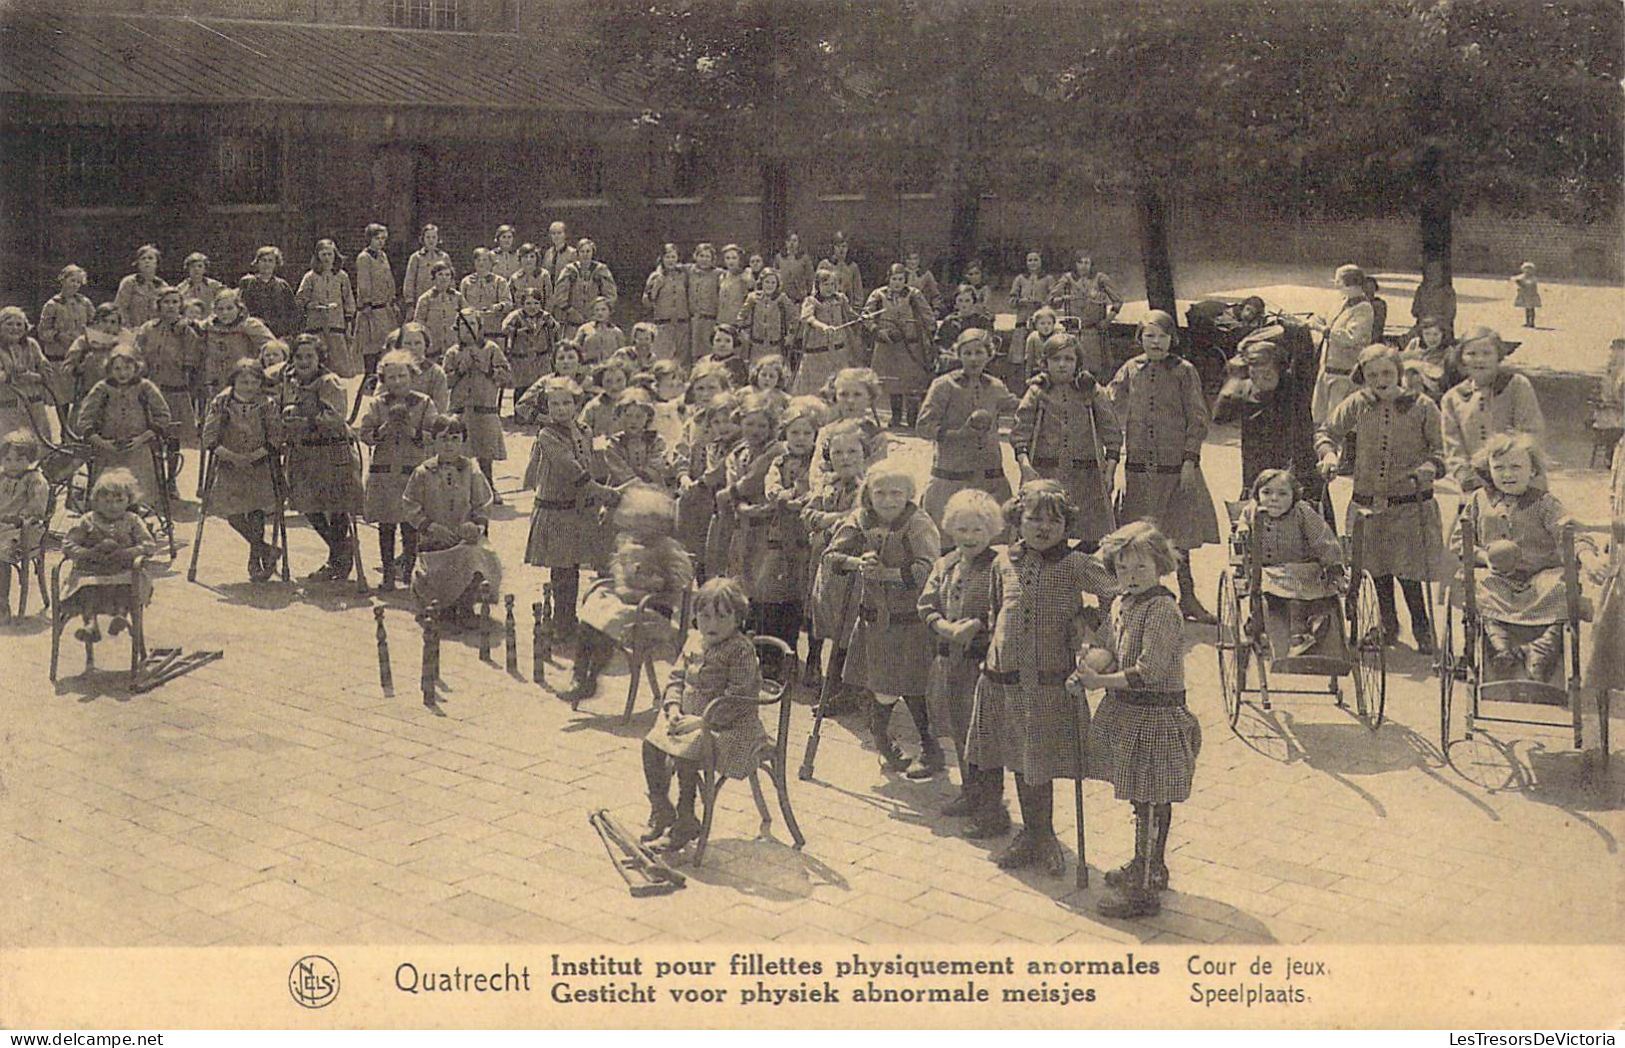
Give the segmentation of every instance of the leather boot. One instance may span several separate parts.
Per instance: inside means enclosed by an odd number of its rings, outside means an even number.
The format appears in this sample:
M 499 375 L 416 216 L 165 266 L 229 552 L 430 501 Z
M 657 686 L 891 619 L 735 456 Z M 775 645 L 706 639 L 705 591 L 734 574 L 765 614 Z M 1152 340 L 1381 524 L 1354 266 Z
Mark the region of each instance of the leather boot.
M 1188 553 L 1180 555 L 1177 568 L 1177 577 L 1180 594 L 1179 603 L 1182 616 L 1186 621 L 1202 625 L 1215 625 L 1217 621 L 1213 614 L 1203 606 L 1196 595 L 1194 581 Z
M 882 767 L 887 771 L 900 772 L 908 768 L 908 761 L 891 737 L 890 728 L 893 707 L 876 701 L 871 701 L 870 712 L 870 729 L 873 742 Z

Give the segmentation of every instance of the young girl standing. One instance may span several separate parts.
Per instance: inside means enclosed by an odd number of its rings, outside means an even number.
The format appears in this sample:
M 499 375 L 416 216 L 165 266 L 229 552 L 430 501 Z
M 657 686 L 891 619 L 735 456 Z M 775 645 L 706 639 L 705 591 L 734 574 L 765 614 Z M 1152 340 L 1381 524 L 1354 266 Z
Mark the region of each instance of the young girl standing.
M 685 267 L 681 263 L 676 243 L 665 243 L 662 248 L 662 254 L 655 268 L 646 279 L 642 302 L 651 312 L 651 320 L 656 326 L 655 353 L 660 359 L 681 361 L 685 366 L 693 361 L 688 332 L 689 312 Z
M 1105 332 L 1125 304 L 1110 278 L 1103 272 L 1096 270 L 1091 255 L 1081 251 L 1075 258 L 1072 271 L 1061 276 L 1051 287 L 1049 303 L 1064 316 L 1077 318 L 1080 360 L 1083 368 L 1098 376 L 1106 373 L 1111 364 L 1105 346 Z
M 691 352 L 693 358 L 698 358 L 710 349 L 712 333 L 718 323 L 721 270 L 717 269 L 714 246 L 707 241 L 695 245 L 692 264 L 687 268 L 686 282 Z M 721 317 L 722 322 L 732 324 L 737 317 Z
M 783 250 L 774 257 L 771 267 L 778 272 L 783 283 L 784 293 L 794 302 L 801 302 L 814 292 L 814 266 L 811 257 L 802 249 L 801 240 L 797 233 L 791 231 L 786 237 Z
M 966 330 L 977 329 L 987 332 L 992 332 L 993 317 L 981 312 L 977 302 L 976 290 L 969 285 L 959 285 L 953 295 L 953 310 L 937 324 L 935 336 L 937 346 L 942 353 L 950 354 L 957 338 Z
M 1130 862 L 1106 875 L 1107 884 L 1121 893 L 1098 904 L 1101 915 L 1118 919 L 1151 916 L 1160 912 L 1159 894 L 1169 886 L 1166 850 L 1173 804 L 1189 799 L 1202 736 L 1199 724 L 1186 705 L 1183 632 L 1175 599 L 1159 582 L 1176 566 L 1173 546 L 1150 522 L 1138 521 L 1115 531 L 1102 542 L 1101 557 L 1121 593 L 1113 604 L 1104 646 L 1116 671 L 1097 673 L 1088 652 L 1081 656 L 1075 680 L 1083 689 L 1107 689 L 1089 728 L 1088 753 L 1089 776 L 1112 783 L 1116 799 L 1130 801 L 1136 820 L 1135 855 Z
M 423 325 L 415 322 L 406 322 L 386 340 L 386 353 L 401 349 L 409 354 L 413 362 L 413 376 L 410 384 L 411 388 L 428 395 L 439 414 L 449 412 L 449 381 L 443 368 L 434 357 L 428 331 Z
M 798 307 L 780 291 L 780 279 L 776 270 L 766 269 L 762 274 L 755 289 L 747 293 L 738 315 L 738 325 L 749 346 L 748 356 L 752 360 L 768 355 L 782 355 L 790 344 L 798 322 Z
M 1091 373 L 1079 370 L 1077 341 L 1062 333 L 1045 343 L 1029 361 L 1040 369 L 1029 384 L 1017 412 L 1011 438 L 1023 483 L 1044 477 L 1059 482 L 1078 511 L 1069 535 L 1091 550 L 1116 526 L 1112 497 L 1116 470 L 1122 447 L 1122 429 L 1108 397 Z
M 451 262 L 442 260 L 434 263 L 431 269 L 432 286 L 419 297 L 413 312 L 413 320 L 427 329 L 434 349 L 443 352 L 456 344 L 456 319 L 464 307 L 463 296 L 453 287 L 454 271 Z
M 44 443 L 49 441 L 51 434 L 46 406 L 47 391 L 45 381 L 48 366 L 38 343 L 26 334 L 29 326 L 26 313 L 18 306 L 0 307 L 0 433 L 24 428 Z
M 746 298 L 754 286 L 752 279 L 745 271 L 743 255 L 739 246 L 731 243 L 724 246 L 721 252 L 722 271 L 719 277 L 718 314 L 719 321 L 737 325 Z
M 362 373 L 362 360 L 347 338 L 347 332 L 356 318 L 356 302 L 349 275 L 338 266 L 338 252 L 334 240 L 324 238 L 317 242 L 309 270 L 304 275 L 295 294 L 303 331 L 317 334 L 323 342 L 323 356 L 331 372 L 339 378 L 352 378 Z M 365 370 L 369 375 L 376 367 L 376 357 Z
M 1151 310 L 1138 328 L 1136 340 L 1142 352 L 1121 367 L 1107 388 L 1109 396 L 1122 421 L 1124 433 L 1123 455 L 1125 478 L 1118 509 L 1118 520 L 1156 520 L 1166 536 L 1179 551 L 1178 576 L 1181 610 L 1188 621 L 1212 625 L 1215 620 L 1196 596 L 1190 565 L 1190 550 L 1219 540 L 1215 507 L 1200 468 L 1200 456 L 1210 420 L 1206 401 L 1195 365 L 1172 353 L 1178 339 L 1176 322 L 1167 312 Z
M 328 344 L 316 333 L 308 332 L 297 338 L 285 379 L 279 387 L 286 454 L 287 497 L 290 509 L 302 514 L 329 549 L 325 564 L 307 577 L 314 580 L 340 580 L 350 576 L 356 554 L 351 542 L 351 519 L 364 508 L 361 463 L 346 423 L 346 396 L 337 376 L 328 368 L 323 353 Z
M 388 333 L 399 324 L 396 306 L 396 285 L 385 247 L 388 240 L 388 228 L 378 223 L 371 223 L 364 229 L 368 245 L 356 258 L 355 290 L 357 299 L 357 312 L 355 322 L 355 342 L 367 372 L 374 370 Z
M 678 453 L 682 466 L 679 482 L 677 537 L 696 559 L 696 576 L 702 579 L 721 572 L 723 565 L 710 556 L 709 538 L 712 532 L 712 519 L 716 514 L 716 494 L 726 482 L 726 462 L 740 435 L 735 416 L 736 401 L 732 393 L 713 394 L 706 402 L 696 404 L 691 411 L 688 430 Z
M 1093 556 L 1070 550 L 1065 540 L 1077 511 L 1057 482 L 1041 480 L 1024 485 L 1019 495 L 1005 505 L 1005 524 L 1019 538 L 994 559 L 990 572 L 991 643 L 977 687 L 966 749 L 974 785 L 973 822 L 966 835 L 977 839 L 997 835 L 1008 825 L 1002 799 L 1004 769 L 1013 770 L 1023 822 L 1022 831 L 994 860 L 1000 868 L 1013 869 L 1038 864 L 1053 877 L 1065 873 L 1065 856 L 1053 830 L 1053 779 L 1084 775 L 1079 763 L 1088 714 L 1068 695 L 1065 684 L 1081 641 L 1078 625 L 1093 612 L 1084 602 L 1085 594 L 1107 601 L 1118 588 Z
M 377 525 L 381 560 L 381 591 L 393 591 L 397 578 L 411 579 L 416 558 L 417 536 L 415 528 L 405 520 L 402 498 L 407 481 L 418 465 L 427 457 L 427 427 L 439 415 L 435 404 L 427 395 L 412 388 L 415 369 L 414 356 L 401 349 L 386 354 L 380 361 L 378 371 L 383 392 L 369 400 L 357 429 L 358 439 L 372 447 L 364 496 L 363 511 L 365 519 Z M 397 524 L 401 533 L 404 554 L 398 562 L 396 556 Z
M 604 456 L 610 486 L 623 490 L 630 484 L 637 482 L 666 491 L 673 486 L 675 476 L 668 446 L 659 433 L 652 428 L 654 409 L 652 399 L 643 388 L 633 387 L 622 392 L 615 403 L 615 432 L 610 436 Z M 671 514 L 675 514 L 675 506 L 668 503 Z
M 594 386 L 598 391 L 581 410 L 579 418 L 594 438 L 607 438 L 616 431 L 616 410 L 620 396 L 627 388 L 630 376 L 622 363 L 614 361 L 600 365 L 594 372 Z
M 818 394 L 829 378 L 852 364 L 851 341 L 854 323 L 857 319 L 850 301 L 839 291 L 837 278 L 831 270 L 820 270 L 817 276 L 817 291 L 802 300 L 798 325 L 802 338 L 802 356 L 791 391 L 793 395 Z
M 528 288 L 518 295 L 520 307 L 507 315 L 501 326 L 503 341 L 512 372 L 513 397 L 516 412 L 518 399 L 538 380 L 551 371 L 554 343 L 558 327 L 557 320 L 546 310 L 547 296 L 540 288 Z
M 924 266 L 919 250 L 910 248 L 905 255 L 904 263 L 908 276 L 908 286 L 921 292 L 934 311 L 939 307 L 941 295 L 937 281 L 930 268 Z
M 589 308 L 590 319 L 576 329 L 574 338 L 581 350 L 583 361 L 587 366 L 595 366 L 608 360 L 624 343 L 624 332 L 611 319 L 612 304 L 609 299 L 601 297 L 594 300 Z
M 0 437 L 0 624 L 12 619 L 10 596 L 13 570 L 20 573 L 30 570 L 27 555 L 43 538 L 49 506 L 49 484 L 38 465 L 41 443 L 31 432 L 17 429 Z
M 122 333 L 122 321 L 117 307 L 105 302 L 93 315 L 92 323 L 70 347 L 61 368 L 67 378 L 71 422 L 88 392 L 105 377 L 108 360 Z M 160 315 L 162 311 L 162 293 L 160 293 Z
M 811 620 L 808 657 L 809 686 L 817 686 L 823 642 L 830 640 L 834 648 L 830 664 L 835 677 L 828 682 L 832 702 L 825 712 L 834 713 L 844 696 L 835 690 L 845 662 L 854 613 L 850 597 L 856 579 L 825 564 L 823 556 L 837 527 L 857 506 L 859 486 L 867 465 L 865 435 L 859 423 L 851 418 L 832 422 L 818 432 L 825 445 L 813 454 L 814 471 L 821 467 L 830 473 L 822 488 L 811 490 L 800 519 L 808 534 Z
M 110 356 L 106 378 L 96 383 L 83 400 L 76 419 L 79 433 L 93 448 L 92 476 L 111 468 L 129 470 L 144 493 L 157 500 L 166 489 L 158 472 L 162 449 L 169 433 L 170 415 L 163 394 L 153 382 L 141 376 L 139 355 L 131 346 L 119 345 Z
M 602 262 L 595 260 L 595 243 L 587 238 L 583 238 L 576 244 L 576 258 L 559 270 L 555 287 L 554 306 L 562 323 L 571 328 L 578 327 L 590 318 L 591 305 L 598 298 L 607 299 L 612 309 L 618 298 L 618 288 L 610 268 Z
M 962 368 L 933 380 L 917 419 L 917 432 L 934 443 L 931 476 L 920 505 L 939 524 L 949 499 L 960 490 L 976 487 L 1001 501 L 1010 497 L 1010 486 L 1004 475 L 1003 446 L 998 438 L 998 416 L 1015 413 L 1019 403 L 1001 380 L 987 374 L 985 370 L 991 357 L 988 332 L 972 328 L 961 333 L 953 346 Z
M 681 370 L 675 362 L 670 360 L 660 360 L 652 366 L 649 373 L 653 383 L 654 415 L 652 427 L 665 443 L 667 448 L 675 450 L 682 440 L 686 419 L 686 408 L 684 401 L 686 391 Z
M 1031 330 L 1033 314 L 1048 305 L 1055 280 L 1044 274 L 1042 253 L 1032 249 L 1025 256 L 1026 271 L 1013 278 L 1009 298 L 1016 311 L 1016 327 L 1011 339 L 1009 358 L 1010 373 L 1006 377 L 1007 382 L 1014 383 L 1025 382 L 1025 370 L 1032 358 L 1026 354 L 1027 338 Z
M 599 507 L 615 502 L 616 491 L 595 481 L 591 474 L 592 451 L 590 433 L 576 420 L 579 389 L 570 379 L 555 375 L 543 379 L 538 383 L 546 414 L 536 442 L 539 449 L 536 489 L 525 558 L 527 564 L 548 568 L 553 589 L 559 638 L 567 643 L 573 634 L 577 616 L 580 565 L 589 562 L 600 550 L 594 534 L 598 526 Z
M 270 327 L 260 319 L 248 313 L 239 292 L 228 289 L 216 296 L 213 315 L 201 326 L 205 395 L 211 399 L 228 383 L 230 374 L 238 361 L 247 358 L 257 359 L 263 347 L 275 337 Z
M 1520 267 L 1520 272 L 1509 280 L 1516 288 L 1514 307 L 1524 311 L 1524 327 L 1534 328 L 1536 311 L 1542 304 L 1536 272 L 1536 266 L 1531 262 L 1524 262 Z
M 811 638 L 811 622 L 807 619 L 810 581 L 809 534 L 800 517 L 810 501 L 810 479 L 815 438 L 828 413 L 822 401 L 806 396 L 792 401 L 780 418 L 780 438 L 785 449 L 769 467 L 764 485 L 766 524 L 765 551 L 750 567 L 750 590 L 766 623 L 783 624 L 783 632 L 774 632 L 794 648 L 797 635 L 805 625 Z M 817 659 L 809 658 L 808 669 L 815 667 Z
M 275 338 L 287 338 L 298 332 L 301 319 L 293 288 L 276 273 L 283 263 L 283 255 L 279 247 L 269 245 L 258 248 L 253 259 L 253 271 L 243 276 L 238 283 L 241 307 L 248 315 L 260 319 Z
M 515 305 L 507 278 L 496 270 L 496 255 L 484 247 L 476 248 L 473 254 L 474 270 L 463 278 L 459 289 L 465 309 L 474 309 L 479 313 L 483 332 L 490 332 L 494 336 L 501 331 L 504 321 Z
M 950 498 L 945 509 L 943 529 L 954 547 L 935 563 L 918 600 L 919 617 L 936 640 L 928 696 L 933 711 L 944 710 L 952 733 L 960 778 L 960 793 L 941 811 L 946 817 L 978 814 L 977 799 L 965 746 L 972 722 L 973 699 L 980 665 L 987 654 L 989 642 L 991 567 L 997 552 L 990 546 L 1006 530 L 1001 507 L 989 494 L 976 489 L 966 489 Z M 982 821 L 990 823 L 999 819 L 990 811 L 982 811 Z M 999 804 L 996 811 L 1002 816 L 1004 808 Z
M 812 484 L 814 491 L 821 490 L 830 475 L 829 461 L 824 451 L 836 421 L 850 420 L 859 430 L 864 440 L 864 469 L 887 456 L 887 441 L 876 419 L 875 406 L 881 389 L 880 380 L 873 370 L 868 368 L 847 368 L 832 376 L 834 419 L 820 431 L 815 448 L 815 463 Z
M 869 468 L 859 494 L 859 509 L 837 525 L 822 560 L 833 570 L 859 576 L 856 620 L 842 674 L 848 684 L 875 692 L 869 723 L 872 740 L 884 768 L 900 772 L 912 767 L 889 735 L 894 705 L 902 698 L 919 732 L 921 744 L 917 762 L 926 777 L 942 769 L 944 755 L 932 729 L 925 699 L 934 649 L 917 609 L 921 590 L 941 547 L 937 526 L 916 504 L 913 477 L 901 464 L 883 461 Z
M 908 287 L 906 268 L 898 262 L 891 267 L 886 285 L 871 294 L 864 307 L 864 325 L 875 338 L 874 370 L 880 375 L 891 404 L 890 425 L 894 430 L 918 423 L 921 397 L 935 376 L 935 354 L 930 341 L 936 330 L 934 314 L 922 294 Z
M 171 484 L 179 473 L 180 437 L 196 435 L 197 423 L 192 396 L 202 358 L 202 343 L 196 328 L 181 315 L 182 300 L 178 291 L 164 293 L 159 300 L 159 315 L 138 330 L 134 337 L 135 348 L 146 369 L 148 377 L 157 385 L 165 400 L 172 424 L 166 438 Z M 178 498 L 178 492 L 171 490 L 171 499 Z
M 725 459 L 724 482 L 716 497 L 717 512 L 712 518 L 707 543 L 707 561 L 744 584 L 751 597 L 753 632 L 767 632 L 793 645 L 800 616 L 787 623 L 771 617 L 764 608 L 763 599 L 747 585 L 766 553 L 767 535 L 774 509 L 766 497 L 767 473 L 784 452 L 784 446 L 777 438 L 779 414 L 771 400 L 748 390 L 738 397 L 734 417 L 741 437 Z
M 402 300 L 409 311 L 413 308 L 423 293 L 432 286 L 432 267 L 438 262 L 450 263 L 450 255 L 439 248 L 440 230 L 436 224 L 425 224 L 420 234 L 420 247 L 408 257 L 402 289 Z
M 212 455 L 205 491 L 206 512 L 224 518 L 249 544 L 248 574 L 251 581 L 260 582 L 270 579 L 281 551 L 264 539 L 267 515 L 281 511 L 275 476 L 275 449 L 281 441 L 281 419 L 274 400 L 266 391 L 264 375 L 257 360 L 241 359 L 223 373 L 224 387 L 209 402 L 202 434 L 202 448 Z
M 1528 378 L 1505 367 L 1505 358 L 1511 351 L 1496 331 L 1480 327 L 1468 333 L 1459 346 L 1459 360 L 1466 379 L 1443 395 L 1440 405 L 1445 470 L 1458 481 L 1463 492 L 1470 492 L 1482 484 L 1482 474 L 1473 464 L 1478 453 L 1496 433 L 1525 433 L 1538 443 L 1545 437 L 1545 423 L 1536 392 Z
M 1329 480 L 1338 470 L 1346 436 L 1355 435 L 1353 472 L 1354 492 L 1348 510 L 1347 530 L 1362 551 L 1362 567 L 1375 577 L 1385 638 L 1392 644 L 1399 630 L 1392 584 L 1397 576 L 1409 609 L 1417 651 L 1432 654 L 1433 640 L 1425 582 L 1446 577 L 1448 566 L 1443 547 L 1441 512 L 1434 498 L 1434 482 L 1443 466 L 1440 412 L 1427 397 L 1405 392 L 1400 384 L 1399 351 L 1384 345 L 1371 345 L 1356 360 L 1355 379 L 1362 387 L 1334 407 L 1316 434 L 1322 475 Z
M 451 387 L 451 403 L 453 412 L 462 416 L 468 431 L 469 454 L 476 458 L 488 482 L 493 482 L 493 461 L 506 459 L 505 441 L 499 417 L 502 390 L 511 383 L 511 373 L 506 357 L 496 343 L 484 338 L 481 315 L 476 309 L 466 308 L 458 314 L 456 325 L 457 345 L 446 353 L 444 365 Z
M 749 387 L 752 391 L 765 397 L 774 405 L 776 413 L 781 416 L 788 407 L 790 398 L 785 389 L 787 378 L 783 359 L 776 355 L 768 355 L 751 360 L 748 371 Z
M 128 628 L 124 615 L 128 607 L 129 572 L 138 557 L 152 556 L 158 547 L 144 524 L 131 508 L 143 496 L 137 481 L 127 470 L 113 469 L 100 474 L 90 490 L 91 511 L 79 519 L 63 538 L 63 558 L 72 564 L 57 613 L 66 616 L 78 613 L 84 625 L 75 632 L 76 639 L 91 644 L 102 639 L 97 617 L 105 613 L 113 616 L 108 633 L 116 635 Z M 135 599 L 143 606 L 151 601 L 151 581 L 143 574 L 137 576 Z
M 1329 321 L 1317 315 L 1308 321 L 1312 330 L 1322 335 L 1319 366 L 1311 406 L 1312 420 L 1318 425 L 1324 422 L 1329 413 L 1354 390 L 1353 371 L 1361 351 L 1372 342 L 1374 314 L 1364 288 L 1365 274 L 1358 266 L 1346 264 L 1335 270 L 1333 282 L 1342 296 L 1342 303 Z
M 125 276 L 119 283 L 114 301 L 120 310 L 123 326 L 135 329 L 157 315 L 157 294 L 167 285 L 158 274 L 161 253 L 157 247 L 147 243 L 138 249 L 134 260 L 135 272 Z
M 696 360 L 696 367 L 703 364 L 715 365 L 724 368 L 729 377 L 730 383 L 734 388 L 744 388 L 749 382 L 749 368 L 746 360 L 739 352 L 737 331 L 732 325 L 715 325 L 711 332 L 710 352 Z
M 194 251 L 187 256 L 183 263 L 186 276 L 177 286 L 184 298 L 194 298 L 204 303 L 206 307 L 211 307 L 215 297 L 223 288 L 223 283 L 207 276 L 210 260 L 206 254 Z
M 509 279 L 520 266 L 519 254 L 516 250 L 516 231 L 512 225 L 504 224 L 499 226 L 495 233 L 490 251 L 494 272 L 505 280 Z
M 58 276 L 59 291 L 42 305 L 36 333 L 46 360 L 52 365 L 47 374 L 47 388 L 52 399 L 56 402 L 59 422 L 68 423 L 67 409 L 72 397 L 72 389 L 63 367 L 69 348 L 87 329 L 94 317 L 94 306 L 81 290 L 88 280 L 87 272 L 79 265 L 71 264 L 62 269 Z

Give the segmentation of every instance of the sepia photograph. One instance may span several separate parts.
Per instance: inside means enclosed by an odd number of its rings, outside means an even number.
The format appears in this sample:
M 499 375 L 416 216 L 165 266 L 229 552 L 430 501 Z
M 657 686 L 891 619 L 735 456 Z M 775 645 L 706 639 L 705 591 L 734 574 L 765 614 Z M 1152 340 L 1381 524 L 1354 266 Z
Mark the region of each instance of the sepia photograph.
M 0 1026 L 10 1029 L 1189 1028 L 1617 1029 L 1625 934 L 1625 757 L 1615 760 L 1625 670 L 1625 6 L 1599 0 L 0 0 L 0 894 Z

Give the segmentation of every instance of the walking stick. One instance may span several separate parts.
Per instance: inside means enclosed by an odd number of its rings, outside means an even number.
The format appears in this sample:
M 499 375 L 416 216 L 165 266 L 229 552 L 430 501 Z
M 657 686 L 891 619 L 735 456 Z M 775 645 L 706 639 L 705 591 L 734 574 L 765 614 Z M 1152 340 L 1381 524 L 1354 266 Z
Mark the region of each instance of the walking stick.
M 532 670 L 533 684 L 545 685 L 545 665 L 547 660 L 545 650 L 547 641 L 544 635 L 545 625 L 544 617 L 545 602 L 538 601 L 531 604 L 533 619 L 532 644 L 533 649 Z
M 212 449 L 206 449 L 201 453 L 200 478 L 200 492 L 201 502 L 199 516 L 195 531 L 187 575 L 188 582 L 195 582 L 205 525 L 208 518 L 213 484 L 215 479 L 215 458 Z
M 391 661 L 385 624 L 385 608 L 379 604 L 373 608 L 378 665 L 381 689 L 386 697 L 393 697 L 394 691 Z
M 1074 778 L 1074 794 L 1078 860 L 1076 874 L 1076 888 L 1085 889 L 1090 885 L 1086 854 L 1086 827 L 1083 788 L 1083 782 L 1086 774 L 1087 756 L 1083 730 L 1083 719 L 1078 710 L 1077 706 L 1073 706 L 1072 711 L 1076 767 L 1076 774 Z M 1077 702 L 1083 705 L 1087 702 L 1086 693 L 1080 692 Z
M 436 708 L 437 696 L 437 683 L 439 676 L 439 633 L 436 620 L 439 610 L 437 602 L 430 602 L 421 613 L 423 641 L 421 659 L 420 682 L 423 704 L 431 709 Z
M 279 452 L 268 446 L 266 462 L 270 473 L 276 505 L 275 515 L 272 521 L 272 541 L 278 552 L 281 568 L 281 577 L 285 583 L 289 582 L 291 576 L 286 526 L 286 493 Z
M 365 569 L 359 539 L 359 526 L 357 522 L 357 513 L 348 513 L 348 532 L 357 592 L 363 594 L 370 593 L 370 586 Z M 365 485 L 364 467 L 365 457 L 360 442 L 353 433 L 347 431 L 356 467 L 359 487 L 364 490 Z
M 826 662 L 826 669 L 820 690 L 819 702 L 815 708 L 813 726 L 798 773 L 798 778 L 803 781 L 812 780 L 832 681 L 836 675 L 835 659 L 843 649 L 842 641 L 846 639 L 846 622 L 859 586 L 859 580 L 854 572 L 847 593 L 843 599 L 835 636 L 831 641 L 831 650 Z
M 512 676 L 518 677 L 518 657 L 515 614 L 515 595 L 505 593 L 503 600 L 505 617 L 504 640 L 505 669 Z
M 489 582 L 482 581 L 479 589 L 480 617 L 478 645 L 478 656 L 481 662 L 490 662 L 492 658 L 492 645 L 491 630 L 492 620 L 491 613 L 493 597 Z
M 1087 409 L 1090 441 L 1095 454 L 1097 482 L 1107 517 L 1108 532 L 1116 527 L 1116 518 L 1110 491 L 1106 477 L 1109 462 L 1103 445 L 1099 437 L 1096 422 L 1095 406 L 1092 402 Z

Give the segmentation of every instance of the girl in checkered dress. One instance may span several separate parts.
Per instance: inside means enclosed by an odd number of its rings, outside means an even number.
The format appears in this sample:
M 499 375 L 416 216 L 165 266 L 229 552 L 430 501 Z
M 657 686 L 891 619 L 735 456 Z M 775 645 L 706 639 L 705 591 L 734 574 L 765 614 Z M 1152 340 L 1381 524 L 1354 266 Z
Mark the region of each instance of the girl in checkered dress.
M 1117 590 L 1111 577 L 1092 556 L 1071 549 L 1065 539 L 1078 510 L 1056 481 L 1041 480 L 1027 484 L 1004 508 L 1005 523 L 1018 538 L 992 563 L 989 601 L 992 617 L 992 641 L 976 689 L 965 754 L 971 767 L 973 824 L 965 833 L 973 839 L 993 837 L 1009 828 L 1002 801 L 1004 769 L 1013 770 L 1023 821 L 1022 831 L 994 860 L 1004 870 L 1039 865 L 1054 877 L 1065 873 L 1065 856 L 1053 830 L 1053 779 L 1079 777 L 1087 713 L 1066 693 L 1065 684 L 1081 639 L 1081 620 L 1098 613 L 1084 603 L 1085 594 L 1108 600 Z
M 796 636 L 804 626 L 812 638 L 812 626 L 808 616 L 810 538 L 800 516 L 809 503 L 813 447 L 817 431 L 827 414 L 826 406 L 816 397 L 799 397 L 791 401 L 779 424 L 784 451 L 769 467 L 765 482 L 766 552 L 751 567 L 751 590 L 762 617 L 758 632 L 770 632 L 795 646 Z M 809 669 L 816 664 L 810 658 Z
M 811 578 L 809 647 L 808 652 L 809 686 L 816 687 L 823 683 L 818 670 L 824 640 L 833 641 L 831 695 L 837 698 L 825 711 L 832 714 L 842 697 L 835 689 L 844 666 L 853 610 L 849 599 L 854 580 L 848 575 L 838 573 L 823 563 L 823 555 L 837 526 L 855 509 L 859 484 L 866 466 L 866 438 L 858 419 L 843 419 L 821 428 L 820 437 L 828 436 L 822 450 L 814 453 L 812 470 L 827 469 L 831 476 L 822 489 L 812 488 L 800 517 L 808 535 L 809 574 Z
M 988 601 L 991 567 L 997 551 L 989 545 L 1005 532 L 1001 506 L 992 496 L 978 489 L 966 489 L 951 496 L 944 511 L 943 530 L 955 546 L 936 562 L 920 596 L 918 608 L 921 619 L 935 638 L 936 657 L 931 668 L 928 697 L 934 715 L 943 710 L 951 729 L 961 776 L 960 793 L 941 813 L 951 816 L 973 815 L 975 799 L 965 752 L 977 676 L 989 643 L 988 623 L 991 617 Z
M 916 777 L 928 777 L 943 768 L 943 754 L 930 725 L 925 698 L 934 648 L 917 610 L 919 594 L 941 547 L 935 522 L 917 505 L 913 475 L 896 461 L 884 461 L 869 468 L 859 492 L 859 508 L 837 525 L 823 558 L 825 566 L 838 573 L 858 574 L 859 597 L 844 672 L 847 682 L 874 692 L 869 728 L 883 767 L 893 771 L 916 770 Z M 919 731 L 922 744 L 916 767 L 905 760 L 888 731 L 893 709 L 902 697 Z
M 1103 651 L 1091 648 L 1080 655 L 1074 683 L 1082 689 L 1104 688 L 1107 692 L 1094 717 L 1089 736 L 1089 776 L 1113 783 L 1116 798 L 1132 802 L 1136 820 L 1136 845 L 1134 859 L 1105 877 L 1121 894 L 1101 901 L 1098 909 L 1104 916 L 1122 918 L 1149 916 L 1161 912 L 1158 894 L 1169 886 L 1165 854 L 1173 803 L 1189 799 L 1201 737 L 1200 725 L 1186 707 L 1182 617 L 1175 597 L 1159 581 L 1176 569 L 1177 556 L 1170 542 L 1149 522 L 1139 521 L 1116 530 L 1102 541 L 1100 555 L 1122 592 L 1113 605 Z

